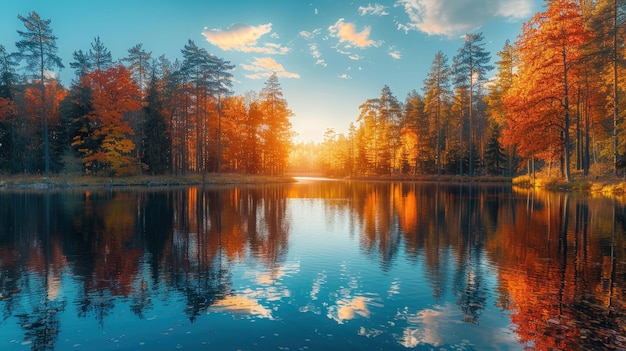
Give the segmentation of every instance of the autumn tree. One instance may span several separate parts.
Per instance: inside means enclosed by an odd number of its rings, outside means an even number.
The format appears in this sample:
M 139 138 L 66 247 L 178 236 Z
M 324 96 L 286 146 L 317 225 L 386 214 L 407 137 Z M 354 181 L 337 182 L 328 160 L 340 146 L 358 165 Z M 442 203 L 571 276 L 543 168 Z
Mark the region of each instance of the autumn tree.
M 317 156 L 319 160 L 319 167 L 325 175 L 334 177 L 351 175 L 353 168 L 353 140 L 354 126 L 347 137 L 344 133 L 338 133 L 332 128 L 327 128 L 324 134 L 324 140 L 317 151 Z
M 610 66 L 610 61 L 606 58 L 612 56 L 605 51 L 606 41 L 599 39 L 605 35 L 594 32 L 600 28 L 594 28 L 598 17 L 595 12 L 598 4 L 590 2 L 582 2 L 580 7 L 586 29 L 588 34 L 587 39 L 581 45 L 580 61 L 576 70 L 576 77 L 572 85 L 572 130 L 574 139 L 572 153 L 576 162 L 571 163 L 578 170 L 582 170 L 585 176 L 589 175 L 591 163 L 596 162 L 606 162 L 612 159 L 615 171 L 615 148 L 611 149 L 598 146 L 611 144 L 612 125 L 610 121 L 612 113 L 611 101 L 613 97 L 611 91 Z M 592 145 L 594 150 L 605 149 L 597 153 L 591 153 Z
M 83 163 L 87 172 L 97 174 L 102 171 L 116 175 L 134 174 L 134 163 L 130 153 L 135 147 L 130 138 L 133 132 L 128 121 L 124 118 L 126 114 L 140 108 L 140 93 L 138 87 L 132 82 L 130 72 L 122 66 L 115 66 L 105 71 L 97 70 L 83 77 L 82 84 L 89 87 L 92 92 L 92 109 L 86 117 L 90 125 L 94 126 L 93 131 L 87 135 L 78 135 L 73 137 L 73 144 L 83 156 Z
M 93 110 L 92 103 L 92 86 L 81 83 L 82 78 L 88 74 L 97 70 L 103 71 L 113 67 L 113 60 L 111 52 L 97 36 L 91 44 L 90 49 L 86 51 L 80 50 L 74 51 L 73 56 L 74 61 L 70 63 L 70 67 L 75 69 L 75 73 L 76 79 L 70 88 L 67 99 L 63 102 L 62 110 L 67 126 L 67 132 L 70 137 L 67 144 L 72 144 L 72 138 L 76 138 L 80 137 L 85 139 L 85 145 L 81 145 L 82 148 L 91 149 L 97 148 L 97 144 L 93 144 L 94 140 L 89 137 L 93 132 L 95 127 L 86 116 Z M 73 149 L 77 155 L 80 156 L 76 144 Z
M 549 160 L 555 155 L 559 155 L 563 172 L 567 181 L 571 181 L 570 159 L 571 151 L 570 133 L 571 123 L 570 117 L 572 93 L 571 88 L 577 78 L 576 71 L 581 55 L 580 45 L 586 40 L 587 34 L 584 27 L 581 9 L 577 1 L 571 0 L 557 0 L 548 2 L 546 11 L 535 15 L 530 21 L 524 24 L 523 32 L 517 43 L 520 63 L 518 77 L 515 86 L 507 95 L 510 121 L 509 126 L 511 131 L 509 140 L 519 140 L 518 145 L 527 157 L 539 153 L 544 153 L 543 157 Z
M 586 46 L 587 52 L 592 58 L 593 67 L 597 68 L 597 73 L 605 83 L 606 89 L 606 104 L 611 120 L 612 155 L 615 174 L 618 167 L 620 139 L 620 102 L 624 100 L 624 82 L 620 82 L 620 73 L 623 69 L 626 57 L 624 41 L 619 39 L 626 35 L 626 2 L 614 0 L 600 0 L 595 2 L 587 21 L 587 27 L 590 31 L 592 38 Z
M 370 164 L 370 170 L 379 174 L 390 174 L 397 166 L 397 157 L 396 152 L 400 144 L 400 140 L 402 116 L 402 109 L 400 103 L 386 84 L 381 90 L 381 95 L 377 98 L 372 98 L 367 100 L 359 106 L 360 114 L 357 120 L 364 133 L 363 135 L 365 144 L 367 162 Z
M 48 127 L 48 112 L 46 104 L 45 85 L 47 78 L 47 72 L 55 69 L 64 67 L 59 56 L 57 54 L 56 36 L 54 36 L 50 26 L 51 20 L 43 20 L 37 13 L 33 11 L 26 17 L 18 14 L 18 18 L 22 21 L 26 29 L 25 31 L 18 30 L 18 35 L 22 39 L 15 43 L 18 50 L 18 57 L 25 61 L 28 70 L 39 83 L 40 106 L 41 108 L 40 117 L 43 123 L 43 129 L 45 174 L 49 178 L 50 168 L 50 153 Z
M 424 109 L 429 118 L 430 125 L 429 132 L 432 138 L 430 144 L 435 151 L 436 167 L 438 176 L 442 174 L 442 154 L 443 134 L 442 121 L 446 103 L 451 93 L 450 88 L 450 80 L 452 72 L 448 62 L 447 56 L 443 52 L 439 51 L 435 56 L 431 65 L 430 71 L 425 79 L 423 88 L 425 95 Z
M 61 114 L 63 117 L 67 135 L 67 142 L 71 147 L 73 153 L 67 154 L 68 158 L 75 157 L 76 169 L 82 170 L 82 155 L 78 149 L 93 149 L 97 148 L 98 140 L 90 137 L 96 126 L 86 117 L 93 111 L 92 100 L 92 90 L 90 85 L 82 84 L 82 80 L 88 73 L 82 73 L 82 70 L 77 69 L 77 74 L 84 74 L 70 88 L 66 97 L 61 104 Z M 74 141 L 80 139 L 84 142 L 76 145 Z
M 490 126 L 489 145 L 486 152 L 486 157 L 497 156 L 496 148 L 505 147 L 507 156 L 506 163 L 509 175 L 513 174 L 514 162 L 516 150 L 514 144 L 506 146 L 501 139 L 502 130 L 507 128 L 508 124 L 504 99 L 513 85 L 514 84 L 515 68 L 517 64 L 517 55 L 515 47 L 507 40 L 504 45 L 503 49 L 498 53 L 500 60 L 496 62 L 497 72 L 494 81 L 489 87 L 489 92 L 485 99 L 488 106 L 487 110 Z M 488 169 L 490 164 L 498 164 L 498 159 L 485 159 Z M 493 133 L 498 133 L 496 138 Z
M 214 160 L 214 170 L 219 171 L 221 167 L 221 150 L 222 146 L 221 137 L 221 123 L 220 104 L 221 98 L 229 95 L 232 84 L 232 75 L 231 70 L 235 68 L 229 62 L 210 54 L 204 49 L 198 46 L 190 39 L 181 52 L 184 58 L 181 65 L 179 75 L 184 78 L 184 82 L 191 99 L 190 111 L 193 116 L 195 143 L 193 150 L 195 151 L 195 170 L 205 173 L 209 166 L 209 158 Z M 215 133 L 210 133 L 210 127 L 214 128 Z M 216 116 L 216 119 L 209 120 L 211 116 Z
M 380 126 L 381 122 L 378 113 L 378 103 L 377 99 L 369 99 L 359 106 L 360 112 L 356 122 L 359 123 L 359 136 L 358 145 L 360 154 L 358 158 L 362 169 L 361 173 L 368 171 L 375 171 L 379 168 L 380 160 L 381 130 Z
M 322 167 L 321 168 L 319 157 L 321 146 L 321 144 L 311 140 L 307 142 L 299 142 L 294 144 L 291 149 L 289 160 L 290 172 L 297 173 L 318 173 Z
M 468 110 L 466 106 L 469 96 L 468 89 L 462 86 L 455 86 L 452 100 L 450 105 L 449 118 L 452 122 L 448 130 L 448 135 L 447 142 L 449 146 L 446 151 L 447 157 L 447 166 L 449 170 L 462 176 L 467 168 L 466 164 L 468 160 L 463 140 L 467 139 L 468 132 L 467 128 Z M 452 66 L 456 67 L 456 58 L 455 61 Z
M 335 165 L 333 164 L 334 154 L 338 151 L 336 147 L 336 140 L 337 134 L 333 128 L 327 128 L 324 133 L 324 138 L 322 144 L 320 159 L 320 163 L 321 169 L 326 175 L 331 176 L 335 173 Z
M 235 67 L 230 62 L 217 57 L 214 55 L 209 55 L 209 60 L 211 71 L 211 83 L 209 88 L 212 95 L 217 98 L 217 145 L 218 149 L 216 159 L 217 157 L 216 171 L 221 173 L 223 155 L 222 124 L 222 99 L 228 97 L 231 93 L 233 76 L 231 72 Z
M 383 144 L 383 149 L 381 154 L 384 167 L 383 173 L 391 173 L 397 170 L 398 166 L 397 161 L 397 151 L 400 144 L 400 134 L 402 118 L 402 107 L 398 100 L 389 87 L 386 85 L 382 88 L 379 100 L 379 115 L 383 124 L 384 131 Z
M 423 171 L 426 170 L 426 166 L 430 160 L 429 153 L 431 137 L 430 138 L 429 127 L 427 116 L 424 112 L 424 99 L 417 91 L 413 90 L 406 97 L 403 108 L 403 126 L 402 130 L 403 146 L 403 164 L 406 160 L 411 168 L 414 175 L 418 172 L 418 168 Z
M 246 137 L 246 122 L 248 113 L 245 98 L 242 96 L 232 96 L 222 100 L 220 106 L 220 117 L 226 119 L 221 127 L 223 136 L 222 140 L 223 146 L 223 156 L 227 161 L 226 168 L 233 171 L 243 171 L 245 162 L 245 144 L 243 141 Z
M 265 127 L 264 124 L 264 117 L 260 101 L 255 94 L 248 93 L 245 98 L 247 107 L 247 113 L 244 125 L 244 133 L 241 139 L 242 144 L 245 151 L 243 157 L 244 162 L 243 167 L 244 171 L 248 173 L 258 173 L 262 171 L 262 164 L 263 146 L 262 133 Z
M 221 141 L 223 145 L 222 157 L 226 160 L 222 168 L 232 171 L 248 173 L 258 173 L 262 171 L 261 167 L 262 163 L 261 160 L 263 155 L 262 132 L 267 126 L 265 125 L 263 113 L 260 107 L 260 103 L 258 95 L 254 92 L 250 92 L 239 96 L 228 96 L 222 99 L 220 106 L 220 118 L 223 118 L 221 129 Z
M 293 114 L 289 108 L 286 100 L 283 96 L 282 89 L 278 80 L 276 73 L 273 73 L 265 83 L 265 87 L 260 91 L 259 98 L 259 106 L 264 118 L 264 127 L 260 132 L 263 142 L 263 168 L 266 173 L 273 175 L 283 174 L 286 170 L 290 147 L 293 133 L 291 129 L 291 123 L 289 119 Z
M 475 122 L 474 118 L 475 102 L 475 89 L 486 79 L 485 74 L 495 67 L 489 64 L 490 60 L 490 53 L 485 51 L 483 42 L 484 38 L 482 33 L 474 33 L 465 35 L 465 43 L 458 51 L 455 61 L 455 82 L 457 86 L 468 89 L 469 95 L 468 109 L 469 127 L 469 177 L 473 176 L 474 170 L 474 157 L 473 146 L 475 142 Z

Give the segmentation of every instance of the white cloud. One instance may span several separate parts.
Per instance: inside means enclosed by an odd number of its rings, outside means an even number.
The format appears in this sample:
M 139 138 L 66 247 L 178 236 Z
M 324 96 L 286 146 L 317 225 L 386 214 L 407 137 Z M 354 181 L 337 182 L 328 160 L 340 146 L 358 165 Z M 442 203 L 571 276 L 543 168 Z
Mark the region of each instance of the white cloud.
M 316 43 L 312 43 L 308 45 L 311 56 L 312 56 L 316 61 L 315 65 L 319 65 L 323 67 L 327 67 L 325 60 L 321 58 L 322 54 L 319 49 L 318 45 Z
M 57 78 L 57 73 L 53 71 L 46 70 L 45 72 L 44 70 L 44 81 L 47 80 L 52 80 Z
M 283 47 L 279 44 L 266 42 L 261 45 L 257 45 L 258 40 L 263 36 L 271 32 L 272 28 L 272 23 L 255 26 L 240 23 L 236 23 L 225 29 L 210 29 L 206 28 L 201 32 L 207 41 L 225 51 L 235 50 L 248 53 L 250 52 L 268 54 L 286 54 L 291 49 Z M 273 38 L 278 38 L 277 33 L 273 33 L 269 36 Z
M 529 0 L 510 0 L 508 1 L 501 1 L 498 6 L 496 13 L 496 15 L 511 19 L 525 19 L 532 13 L 533 9 L 532 2 Z
M 337 52 L 343 55 L 351 55 L 351 52 L 342 50 L 338 48 L 334 47 L 337 49 Z
M 280 46 L 280 44 L 264 43 L 264 46 L 250 47 L 244 47 L 239 50 L 246 53 L 260 53 L 269 55 L 280 54 L 284 54 L 288 53 L 291 49 L 284 47 Z
M 245 64 L 241 64 L 242 68 L 247 71 L 263 71 L 267 70 L 274 71 L 279 71 L 283 70 L 284 72 L 284 67 L 278 63 L 274 59 L 267 57 L 269 58 L 257 58 L 249 65 Z
M 209 43 L 217 46 L 226 51 L 248 46 L 255 45 L 258 39 L 272 30 L 272 23 L 256 26 L 252 26 L 240 23 L 236 23 L 225 29 L 211 29 L 205 28 L 202 33 Z
M 355 61 L 361 60 L 363 58 L 360 55 L 356 54 L 352 55 L 347 56 L 352 60 Z
M 360 15 L 363 16 L 368 15 L 385 16 L 390 14 L 385 10 L 387 7 L 377 3 L 373 4 L 375 5 L 368 4 L 367 8 L 363 6 L 359 6 L 358 10 Z
M 251 79 L 261 79 L 266 78 L 272 75 L 272 73 L 276 73 L 279 77 L 292 78 L 296 79 L 301 78 L 299 74 L 286 71 L 286 69 L 272 58 L 268 57 L 262 58 L 256 58 L 249 64 L 241 64 L 241 66 L 245 71 L 254 72 L 250 74 L 246 74 L 245 77 Z
M 430 35 L 441 35 L 451 37 L 465 32 L 474 30 L 487 21 L 495 17 L 499 17 L 509 20 L 528 18 L 532 11 L 532 0 L 482 0 L 479 5 L 473 0 L 397 0 L 393 7 L 402 7 L 408 16 L 408 23 L 396 22 L 398 29 L 407 32 L 411 30 L 421 31 Z
M 349 75 L 344 73 L 345 74 L 338 75 L 338 78 L 345 79 L 347 80 L 352 79 L 350 75 L 349 77 Z
M 354 23 L 344 22 L 344 18 L 340 18 L 336 23 L 328 28 L 330 35 L 339 39 L 339 43 L 345 43 L 346 47 L 355 46 L 360 48 L 364 48 L 372 46 L 379 46 L 379 43 L 371 39 L 370 40 L 371 27 L 365 27 L 362 31 L 358 32 Z
M 393 46 L 389 48 L 388 55 L 394 59 L 398 60 L 401 59 L 401 54 L 399 50 L 398 50 Z
M 317 45 L 316 44 L 312 44 L 308 46 L 312 56 L 317 59 L 321 57 L 321 53 L 319 50 Z
M 313 39 L 320 34 L 321 34 L 321 29 L 317 28 L 310 32 L 306 31 L 303 31 L 299 32 L 299 35 L 303 38 L 307 40 L 309 40 Z

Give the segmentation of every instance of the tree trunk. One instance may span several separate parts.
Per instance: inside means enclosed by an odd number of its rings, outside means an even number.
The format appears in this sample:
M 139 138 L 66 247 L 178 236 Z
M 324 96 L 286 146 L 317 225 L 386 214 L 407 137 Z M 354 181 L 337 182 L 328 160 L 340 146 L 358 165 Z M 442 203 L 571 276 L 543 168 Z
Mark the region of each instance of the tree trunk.
M 613 45 L 613 82 L 614 86 L 613 93 L 613 101 L 614 105 L 613 114 L 613 128 L 612 132 L 613 136 L 613 152 L 614 174 L 618 175 L 618 161 L 619 157 L 618 148 L 618 99 L 618 32 L 618 13 L 617 0 L 614 0 L 613 8 L 614 12 Z
M 41 80 L 41 98 L 42 110 L 43 130 L 44 148 L 45 176 L 47 180 L 50 175 L 50 159 L 49 144 L 48 125 L 47 112 L 45 100 L 45 82 L 44 69 L 45 65 L 44 58 L 44 53 L 43 44 L 40 44 L 41 56 L 41 70 L 40 74 Z
M 222 163 L 222 153 L 221 122 L 221 95 L 218 93 L 217 111 L 218 119 L 217 135 L 218 139 L 217 141 L 218 145 L 217 160 L 217 174 L 221 173 Z
M 567 182 L 571 182 L 570 157 L 570 138 L 569 131 L 570 127 L 569 104 L 569 94 L 568 77 L 567 54 L 566 48 L 564 45 L 563 48 L 562 54 L 564 69 L 563 73 L 564 73 L 563 81 L 564 89 L 564 128 L 563 132 L 564 152 L 564 165 L 565 177 Z
M 469 132 L 468 141 L 469 163 L 469 176 L 473 178 L 473 173 L 474 169 L 473 154 L 474 131 L 473 126 L 473 79 L 472 75 L 473 73 L 473 69 L 470 69 L 470 80 L 469 103 Z M 474 68 L 471 65 L 470 68 Z

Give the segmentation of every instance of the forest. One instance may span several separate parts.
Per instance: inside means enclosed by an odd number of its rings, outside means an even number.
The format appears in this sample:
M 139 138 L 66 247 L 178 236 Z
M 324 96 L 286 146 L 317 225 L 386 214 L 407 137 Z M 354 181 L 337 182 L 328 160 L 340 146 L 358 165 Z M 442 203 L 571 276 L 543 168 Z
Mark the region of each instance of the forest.
M 507 41 L 495 57 L 485 49 L 484 33 L 467 33 L 463 44 L 452 57 L 441 51 L 436 54 L 421 87 L 408 92 L 403 102 L 385 84 L 377 97 L 366 99 L 359 107 L 360 113 L 343 134 L 327 128 L 323 141 L 293 144 L 292 115 L 276 74 L 268 78 L 262 91 L 235 95 L 232 90 L 233 64 L 210 53 L 190 40 L 181 49 L 182 59 L 171 60 L 163 56 L 155 57 L 140 44 L 128 49 L 127 56 L 115 60 L 99 37 L 95 37 L 90 47 L 76 50 L 69 65 L 76 73 L 69 87 L 64 87 L 53 73 L 64 66 L 58 54 L 50 19 L 41 19 L 36 12 L 17 16 L 24 26 L 18 33 L 17 52 L 9 52 L 0 43 L 0 174 L 28 174 L 73 173 L 109 176 L 170 174 L 176 175 L 230 172 L 277 175 L 289 172 L 320 172 L 329 176 L 431 175 L 510 176 L 540 170 L 571 182 L 573 173 L 585 176 L 605 172 L 618 175 L 626 165 L 626 134 L 622 122 L 626 105 L 626 79 L 623 74 L 626 61 L 626 2 L 614 0 L 547 0 L 543 10 L 524 23 L 515 42 Z
M 260 92 L 249 92 L 241 96 L 232 94 L 232 75 L 233 65 L 199 47 L 191 40 L 181 49 L 182 59 L 172 61 L 163 56 L 154 57 L 139 44 L 127 50 L 127 56 L 116 60 L 99 37 L 95 37 L 91 47 L 74 51 L 70 66 L 76 74 L 69 88 L 63 87 L 53 72 L 64 67 L 58 53 L 50 19 L 43 19 L 34 11 L 25 16 L 17 15 L 25 28 L 17 31 L 21 40 L 15 43 L 18 52 L 10 53 L 0 44 L 0 174 L 49 174 L 63 172 L 107 176 L 172 174 L 177 175 L 228 172 L 260 173 L 274 175 L 285 173 L 292 134 L 289 109 L 276 74 L 270 76 Z
M 402 103 L 386 84 L 378 96 L 368 99 L 359 106 L 360 114 L 349 126 L 346 133 L 338 133 L 333 129 L 327 129 L 322 144 L 302 143 L 295 145 L 290 163 L 298 170 L 322 169 L 326 174 L 335 176 L 360 175 L 490 175 L 513 176 L 522 172 L 544 171 L 549 175 L 571 181 L 573 171 L 586 177 L 591 171 L 616 174 L 626 165 L 625 146 L 626 134 L 622 122 L 626 105 L 626 78 L 623 73 L 626 60 L 626 2 L 613 0 L 550 0 L 545 2 L 545 11 L 536 14 L 523 24 L 521 33 L 515 42 L 507 41 L 495 59 L 485 48 L 485 36 L 481 33 L 466 34 L 464 43 L 452 58 L 440 51 L 433 57 L 432 64 L 420 90 L 410 91 Z

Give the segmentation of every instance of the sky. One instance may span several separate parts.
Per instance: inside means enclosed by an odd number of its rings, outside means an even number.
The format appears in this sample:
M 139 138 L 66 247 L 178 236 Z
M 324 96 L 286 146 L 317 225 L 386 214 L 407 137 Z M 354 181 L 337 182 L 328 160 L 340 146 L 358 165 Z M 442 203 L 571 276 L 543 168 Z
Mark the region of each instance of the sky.
M 34 10 L 42 18 L 51 20 L 50 26 L 57 37 L 58 54 L 66 68 L 57 72 L 64 85 L 69 86 L 75 74 L 69 65 L 76 50 L 88 51 L 97 36 L 111 52 L 114 60 L 126 57 L 130 48 L 139 43 L 156 58 L 163 55 L 172 61 L 182 58 L 181 50 L 189 39 L 209 52 L 235 65 L 233 88 L 234 95 L 261 90 L 272 71 L 277 73 L 284 97 L 293 113 L 291 120 L 296 142 L 322 141 L 325 130 L 332 128 L 338 133 L 346 133 L 350 124 L 358 119 L 360 105 L 368 99 L 378 97 L 386 84 L 401 103 L 412 90 L 422 93 L 423 83 L 436 53 L 441 50 L 451 61 L 463 43 L 465 33 L 483 32 L 485 49 L 491 53 L 492 63 L 499 60 L 497 55 L 508 38 L 512 43 L 521 32 L 522 24 L 535 13 L 543 10 L 543 0 L 382 0 L 376 1 L 308 0 L 248 0 L 244 1 L 186 0 L 112 0 L 102 1 L 80 0 L 2 0 L 0 15 L 0 43 L 9 52 L 14 52 L 19 30 L 25 29 L 17 14 L 26 16 Z

